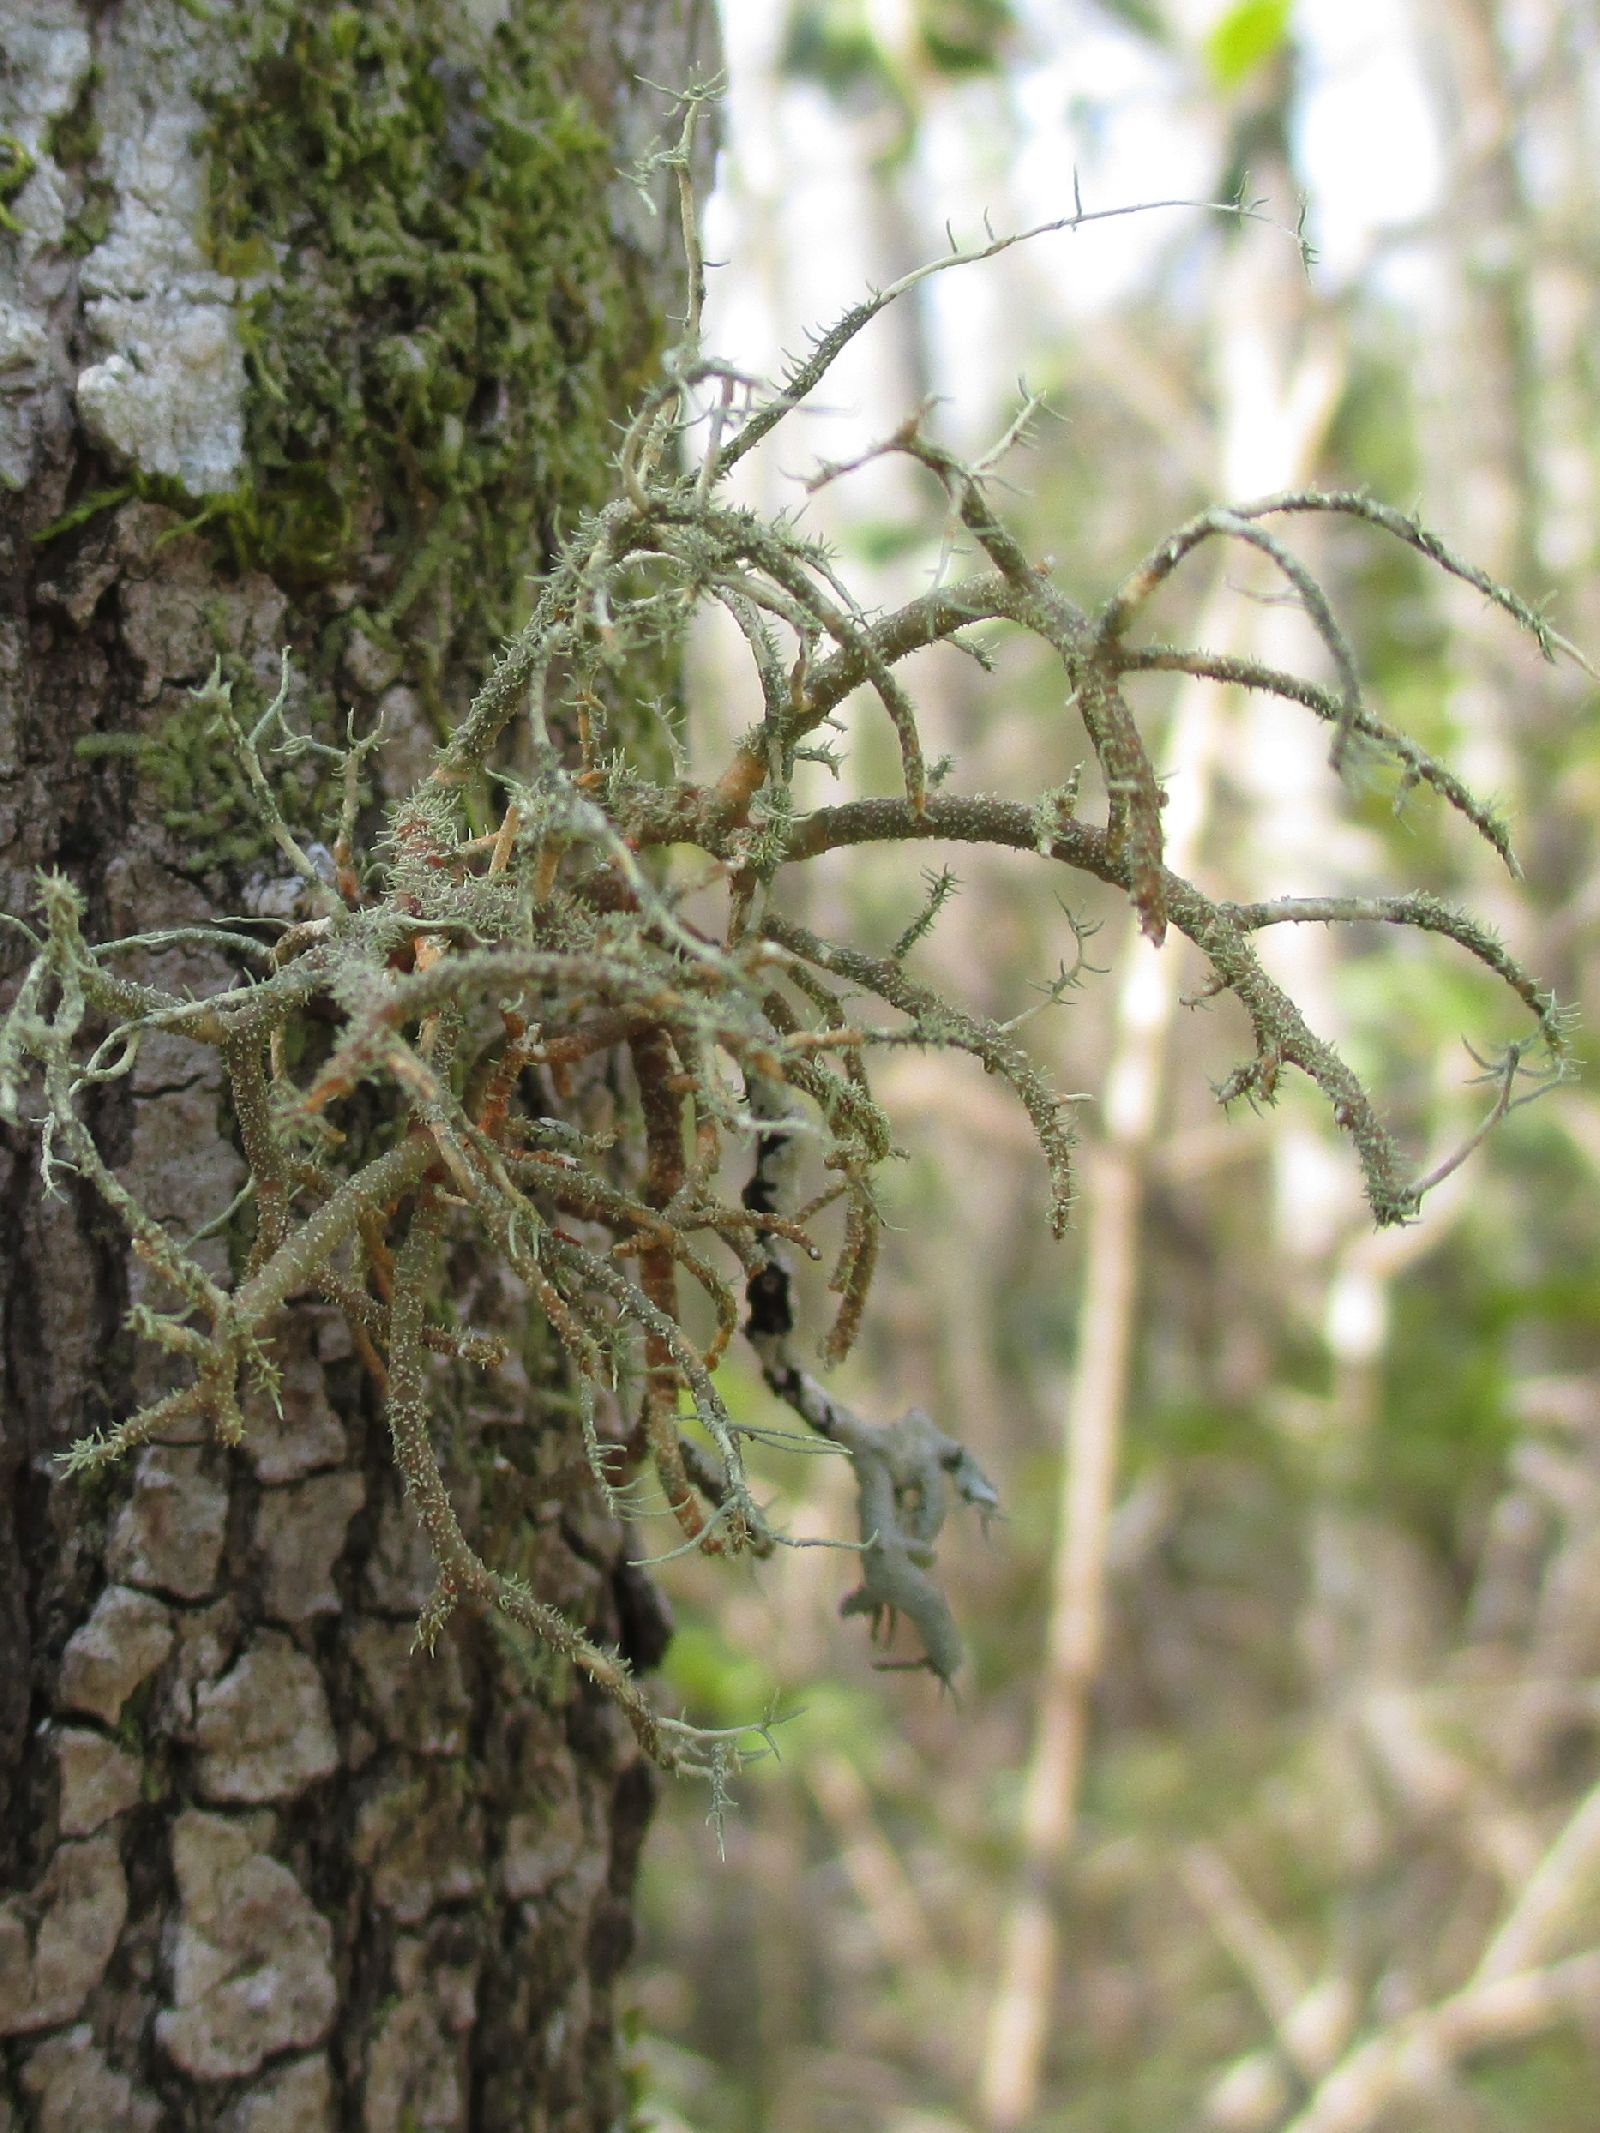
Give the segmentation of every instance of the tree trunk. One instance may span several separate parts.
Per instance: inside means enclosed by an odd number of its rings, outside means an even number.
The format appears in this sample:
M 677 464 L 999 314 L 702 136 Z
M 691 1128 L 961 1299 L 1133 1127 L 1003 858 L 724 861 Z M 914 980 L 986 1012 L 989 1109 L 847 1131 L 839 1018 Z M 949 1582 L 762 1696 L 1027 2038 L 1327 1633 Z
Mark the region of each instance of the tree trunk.
M 241 705 L 270 696 L 282 644 L 294 647 L 298 722 L 326 734 L 385 715 L 384 795 L 401 793 L 467 699 L 557 525 L 600 494 L 617 421 L 648 370 L 672 293 L 667 234 L 613 175 L 668 121 L 663 98 L 641 86 L 705 73 L 709 9 L 696 0 L 389 0 L 349 10 L 265 0 L 0 0 L 0 478 L 11 493 L 0 526 L 0 909 L 27 916 L 38 868 L 62 868 L 84 890 L 97 939 L 291 909 L 294 885 L 240 827 L 237 777 L 187 694 L 219 659 Z M 102 1482 L 63 1480 L 57 1455 L 165 1387 L 124 1326 L 146 1278 L 92 1194 L 66 1171 L 47 1195 L 32 1147 L 0 1145 L 4 1384 L 0 1453 L 0 2130 L 249 2133 L 610 2127 L 625 2111 L 612 2005 L 652 1786 L 627 1727 L 593 1690 L 553 1668 L 534 1687 L 488 1634 L 456 1624 L 430 1661 L 410 1649 L 430 1576 L 351 1337 L 338 1313 L 305 1308 L 284 1324 L 282 1416 L 263 1404 L 239 1452 L 198 1441 L 151 1444 Z M 572 1422 L 503 1280 L 458 1249 L 450 1264 L 464 1319 L 509 1334 L 524 1370 L 452 1414 L 451 1482 L 490 1550 L 590 1631 L 650 1664 L 663 1630 L 604 1516 L 540 1497 Z M 179 1236 L 221 1216 L 244 1174 L 211 1055 L 162 1039 L 98 1094 L 91 1116 L 121 1175 Z M 128 973 L 205 991 L 227 981 L 216 954 L 191 938 L 121 959 Z M 225 1275 L 237 1222 L 202 1247 Z

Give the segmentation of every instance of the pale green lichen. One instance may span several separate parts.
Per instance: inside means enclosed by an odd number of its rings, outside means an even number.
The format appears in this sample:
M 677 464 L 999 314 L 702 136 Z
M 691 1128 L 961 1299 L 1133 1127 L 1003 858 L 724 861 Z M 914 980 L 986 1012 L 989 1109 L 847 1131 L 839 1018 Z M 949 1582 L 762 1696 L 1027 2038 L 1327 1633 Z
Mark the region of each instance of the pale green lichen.
M 417 1637 L 431 1646 L 457 1607 L 503 1617 L 613 1697 L 652 1756 L 724 1777 L 729 1745 L 658 1716 L 628 1666 L 463 1531 L 435 1446 L 433 1354 L 494 1368 L 498 1347 L 466 1332 L 439 1290 L 443 1245 L 456 1230 L 500 1256 L 541 1315 L 578 1397 L 568 1440 L 610 1510 L 657 1484 L 686 1550 L 763 1553 L 778 1543 L 745 1479 L 744 1443 L 788 1435 L 732 1417 L 715 1375 L 741 1317 L 772 1391 L 857 1465 L 860 1578 L 846 1611 L 907 1618 L 935 1675 L 952 1677 L 961 1645 L 929 1570 L 949 1493 L 989 1510 L 995 1493 L 957 1441 L 920 1416 L 876 1431 L 822 1392 L 794 1361 L 789 1250 L 821 1256 L 822 1218 L 839 1201 L 829 1360 L 846 1353 L 862 1320 L 882 1224 L 874 1183 L 893 1141 L 868 1072 L 875 1052 L 909 1043 L 970 1051 L 1020 1099 L 1048 1161 L 1058 1224 L 1070 1203 L 1071 1124 L 1006 1026 L 954 1008 L 901 961 L 817 936 L 781 914 L 783 871 L 857 842 L 975 842 L 1044 856 L 1123 890 L 1148 937 L 1184 932 L 1249 1019 L 1256 1055 L 1222 1091 L 1269 1102 L 1289 1067 L 1314 1083 L 1358 1154 L 1376 1221 L 1403 1223 L 1451 1164 L 1418 1178 L 1359 1079 L 1260 965 L 1251 937 L 1275 922 L 1380 921 L 1445 935 L 1502 979 L 1535 1022 L 1493 1065 L 1494 1123 L 1517 1102 L 1535 1040 L 1558 1072 L 1564 1034 L 1547 996 L 1480 924 L 1429 899 L 1338 898 L 1222 905 L 1163 865 L 1159 788 L 1118 682 L 1141 661 L 1124 636 L 1150 593 L 1200 539 L 1252 539 L 1256 519 L 1317 510 L 1369 523 L 1459 575 L 1467 568 L 1422 530 L 1355 497 L 1309 491 L 1207 516 L 1164 545 L 1098 610 L 1072 603 L 997 522 L 982 480 L 908 422 L 890 443 L 938 475 L 988 568 L 873 618 L 792 525 L 724 502 L 727 471 L 819 383 L 851 332 L 839 328 L 769 396 L 741 414 L 728 368 L 699 354 L 692 235 L 690 329 L 622 443 L 618 497 L 582 519 L 554 557 L 533 610 L 373 849 L 359 850 L 355 740 L 331 768 L 330 869 L 265 765 L 304 749 L 285 723 L 287 693 L 247 725 L 219 674 L 195 698 L 239 764 L 239 803 L 281 854 L 307 905 L 239 983 L 198 1001 L 127 980 L 83 934 L 84 896 L 61 876 L 42 879 L 43 937 L 0 1035 L 0 1113 L 46 1116 L 45 1165 L 70 1163 L 100 1196 L 171 1301 L 140 1313 L 136 1332 L 188 1364 L 189 1381 L 68 1455 L 87 1469 L 198 1417 L 229 1443 L 242 1431 L 241 1379 L 272 1387 L 276 1314 L 308 1291 L 340 1309 L 386 1403 L 396 1460 L 438 1565 Z M 1105 825 L 1081 821 L 1069 794 L 1003 800 L 930 791 L 902 659 L 978 620 L 1008 621 L 1054 650 L 1110 797 Z M 131 1193 L 94 1138 L 81 1091 L 129 1072 L 152 1030 L 219 1049 L 251 1178 L 257 1230 L 238 1278 L 225 1287 Z M 651 655 L 701 602 L 725 606 L 752 652 L 754 722 L 711 783 L 655 760 L 606 700 L 636 645 Z M 859 687 L 870 694 L 899 744 L 901 792 L 800 813 L 790 780 L 811 738 Z M 1483 810 L 1350 694 L 1308 697 L 1296 677 L 1261 667 L 1243 678 L 1392 753 L 1483 830 Z M 622 1153 L 565 1108 L 578 1069 L 635 1092 Z M 721 402 L 704 463 L 685 472 L 671 449 L 698 388 Z M 715 921 L 650 863 L 668 845 L 696 855 L 689 882 L 725 892 Z M 823 1189 L 798 1206 L 793 1157 L 805 1145 L 820 1159 Z M 732 1150 L 751 1151 L 740 1203 L 724 1182 Z M 494 768 L 514 726 L 525 766 L 514 780 Z M 1298 590 L 1305 573 L 1274 534 L 1268 550 Z M 498 827 L 481 830 L 482 797 L 499 785 Z M 625 1418 L 610 1436 L 597 1421 L 612 1396 Z M 1205 671 L 1200 650 L 1166 662 Z

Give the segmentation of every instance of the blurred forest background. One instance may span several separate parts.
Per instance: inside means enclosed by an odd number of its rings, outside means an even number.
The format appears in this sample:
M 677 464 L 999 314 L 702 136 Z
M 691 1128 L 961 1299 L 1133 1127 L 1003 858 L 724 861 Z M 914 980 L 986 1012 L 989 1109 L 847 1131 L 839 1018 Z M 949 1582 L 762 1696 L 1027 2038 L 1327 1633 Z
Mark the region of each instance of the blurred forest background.
M 1212 1098 L 1241 1051 L 1234 1010 L 1184 1004 L 1203 976 L 1186 943 L 1151 951 L 1115 898 L 1024 859 L 930 852 L 962 877 L 917 963 L 989 1015 L 1015 1015 L 1057 1087 L 1087 1093 L 1075 1229 L 1054 1246 L 1027 1122 L 969 1059 L 900 1054 L 878 1080 L 906 1148 L 889 1207 L 897 1233 L 842 1392 L 879 1420 L 917 1401 L 973 1448 L 1001 1487 L 1008 1523 L 951 1527 L 940 1564 L 973 1654 L 958 1703 L 920 1675 L 880 1674 L 860 1623 L 836 1619 L 848 1558 L 792 1551 L 748 1574 L 692 1561 L 664 1572 L 678 1619 L 668 1693 L 724 1722 L 792 1710 L 781 1758 L 742 1777 L 720 1865 L 700 1794 L 670 1792 L 649 1855 L 638 2015 L 642 2122 L 705 2133 L 1204 2133 L 1594 2133 L 1600 2089 L 1600 1092 L 1580 1079 L 1514 1116 L 1405 1230 L 1371 1231 L 1351 1155 L 1304 1084 L 1259 1116 Z M 1368 488 L 1426 521 L 1600 655 L 1600 29 L 1582 0 L 731 0 L 722 184 L 709 216 L 714 348 L 757 374 L 862 293 L 965 240 L 1085 206 L 1257 196 L 1323 254 L 1310 276 L 1281 230 L 1169 210 L 1045 240 L 927 283 L 858 342 L 809 432 L 818 458 L 843 459 L 935 394 L 943 436 L 973 456 L 1007 427 L 1023 376 L 1053 410 L 1007 462 L 1013 523 L 1087 604 L 1190 511 L 1301 483 Z M 1331 520 L 1296 538 L 1355 638 L 1374 705 L 1509 809 L 1527 880 L 1518 885 L 1436 800 L 1331 775 L 1325 729 L 1279 702 L 1152 675 L 1134 703 L 1167 790 L 1171 861 L 1217 896 L 1431 890 L 1484 912 L 1564 1001 L 1593 1002 L 1600 935 L 1600 738 L 1589 680 L 1550 666 L 1487 604 L 1368 527 Z M 1448 943 L 1405 932 L 1275 928 L 1263 954 L 1370 1081 L 1422 1166 L 1468 1133 L 1488 1104 L 1462 1039 L 1493 1049 L 1521 1031 L 1515 1008 Z M 1027 795 L 1066 776 L 1080 752 L 1050 656 L 997 638 L 996 676 L 944 649 L 912 663 L 930 747 L 957 755 L 961 786 Z M 941 498 L 916 468 L 886 460 L 824 491 L 808 509 L 869 604 L 921 591 L 941 556 Z M 1242 551 L 1211 544 L 1164 595 L 1172 638 L 1324 672 L 1308 624 Z M 817 915 L 881 953 L 925 898 L 913 859 L 862 853 L 810 871 Z M 762 1476 L 796 1531 L 850 1537 L 854 1501 L 834 1461 L 808 1460 Z M 693 737 L 748 723 L 740 660 L 712 633 L 695 654 Z M 1040 992 L 1075 948 L 1060 894 L 1106 969 L 1051 1007 Z M 893 789 L 867 729 L 841 771 L 848 793 Z M 736 1411 L 773 1421 L 753 1368 L 729 1373 Z

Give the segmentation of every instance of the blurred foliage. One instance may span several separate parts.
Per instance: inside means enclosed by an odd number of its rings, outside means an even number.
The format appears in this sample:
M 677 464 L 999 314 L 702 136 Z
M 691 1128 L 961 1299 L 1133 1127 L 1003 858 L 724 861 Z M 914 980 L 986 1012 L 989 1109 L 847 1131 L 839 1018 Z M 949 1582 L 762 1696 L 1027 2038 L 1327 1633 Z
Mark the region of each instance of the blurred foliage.
M 1164 9 L 1154 0 L 1098 0 L 1099 8 L 1119 25 L 1158 44 L 1165 43 L 1170 33 Z
M 1002 73 L 1018 30 L 1011 0 L 914 0 L 894 13 L 893 30 L 886 33 L 883 12 L 863 0 L 799 0 L 789 10 L 780 64 L 789 78 L 816 84 L 848 108 L 891 121 L 876 137 L 870 159 L 882 173 L 903 167 L 913 153 L 924 106 L 943 88 Z
M 1262 1118 L 1218 1119 L 1204 1091 L 1236 1062 L 1238 1030 L 1222 1008 L 1179 1017 L 1181 1061 L 1147 1181 L 1134 1371 L 1113 1550 L 1111 1642 L 1097 1690 L 1079 1843 L 1058 1892 L 1066 1965 L 1055 1991 L 1039 2133 L 1285 2133 L 1308 2096 L 1224 1920 L 1187 1877 L 1197 1852 L 1222 1861 L 1245 1913 L 1305 1992 L 1344 1994 L 1324 2060 L 1460 1988 L 1600 1764 L 1600 1108 L 1581 1085 L 1516 1116 L 1385 1259 L 1330 1175 L 1324 1122 L 1291 1091 Z M 938 1077 L 908 1059 L 889 1099 L 909 1159 L 893 1177 L 894 1247 L 850 1396 L 871 1413 L 918 1401 L 953 1417 L 1002 1486 L 1009 1523 L 950 1552 L 974 1661 L 959 1705 L 887 1676 L 840 1642 L 804 1556 L 724 1634 L 764 1663 L 722 1692 L 768 1700 L 827 1668 L 837 1684 L 778 1736 L 783 1762 L 747 1779 L 721 1876 L 691 1815 L 669 1820 L 654 1854 L 642 1995 L 646 2026 L 674 2042 L 653 2068 L 659 2109 L 704 2133 L 967 2133 L 1030 1742 L 1056 1535 L 1061 1423 L 1084 1273 L 1082 1237 L 1044 1244 L 1024 1153 L 1006 1141 L 978 1076 Z M 1589 13 L 1529 0 L 1513 68 L 1507 5 L 1440 7 L 1425 18 L 1446 186 L 1441 215 L 1374 240 L 1367 262 L 1298 299 L 1339 345 L 1344 373 L 1315 478 L 1422 508 L 1465 547 L 1515 537 L 1543 560 L 1522 587 L 1595 655 L 1600 605 L 1583 514 L 1600 495 L 1599 292 L 1562 249 L 1600 210 L 1600 162 L 1582 152 L 1600 61 Z M 1472 595 L 1444 595 L 1403 550 L 1330 528 L 1318 551 L 1373 700 L 1392 721 L 1505 797 L 1528 881 L 1496 880 L 1435 802 L 1361 773 L 1304 801 L 1256 760 L 1278 737 L 1252 705 L 1234 706 L 1207 857 L 1229 894 L 1260 896 L 1262 839 L 1291 852 L 1306 893 L 1335 878 L 1483 902 L 1517 948 L 1583 1002 L 1600 973 L 1600 743 L 1590 687 L 1509 650 Z M 1204 445 L 1234 291 L 1213 234 L 1176 236 L 1113 317 L 1049 311 L 1056 265 L 1028 263 L 993 301 L 1018 345 L 992 374 L 996 434 L 1021 363 L 1057 414 L 1012 467 L 1020 538 L 1070 585 L 1110 587 L 1159 527 L 1212 499 Z M 1487 1107 L 1461 1036 L 1496 1037 L 1495 1008 L 1460 960 L 1371 927 L 1338 944 L 1311 928 L 1269 944 L 1317 987 L 1316 1015 L 1372 1074 L 1410 1147 L 1446 1146 Z M 1210 9 L 1182 40 L 1174 8 L 1114 0 L 1023 11 L 993 41 L 995 111 L 1083 36 L 1119 25 L 1149 106 L 1206 138 L 1218 174 L 1233 165 L 1240 103 L 1287 97 L 1268 114 L 1292 156 L 1313 68 L 1276 65 L 1318 26 L 1279 0 Z M 1436 2082 L 1350 2123 L 1350 2133 L 1593 2133 L 1600 2055 L 1592 2020 L 1467 2053 Z M 928 48 L 888 50 L 872 26 L 933 11 L 792 6 L 785 64 L 859 114 L 863 92 L 901 99 L 899 201 L 924 204 L 924 249 L 938 253 L 949 203 L 918 156 L 916 80 L 937 80 Z M 982 713 L 959 661 L 916 671 L 967 790 L 1071 770 L 1054 664 L 998 645 L 1003 720 Z M 973 1003 L 1000 1012 L 1062 955 L 1062 918 L 1009 872 L 962 863 L 935 944 Z M 1094 981 L 1024 1033 L 1063 1087 L 1103 1090 L 1116 984 Z M 852 549 L 896 587 L 938 566 L 941 535 L 892 490 L 867 498 Z M 915 910 L 916 883 L 862 864 L 824 890 L 864 943 L 886 943 Z M 1493 93 L 1500 194 L 1458 156 L 1469 99 Z M 1549 1953 L 1594 1945 L 1600 1864 L 1587 1858 Z M 833 1479 L 815 1469 L 792 1514 L 805 1531 L 843 1531 Z M 719 1651 L 696 1628 L 678 1660 L 714 1696 Z M 1205 584 L 1174 585 L 1170 642 L 1197 620 Z M 863 184 L 885 184 L 880 133 L 861 120 Z M 1500 343 L 1523 349 L 1515 402 L 1494 365 Z M 1157 736 L 1169 701 L 1153 680 L 1135 710 Z M 1290 221 L 1305 173 L 1276 172 Z M 1115 920 L 1094 959 L 1123 966 Z M 693 1567 L 675 1586 L 697 1620 Z
M 815 81 L 836 95 L 890 85 L 905 64 L 921 64 L 946 77 L 994 72 L 1002 66 L 1017 23 L 1009 0 L 916 0 L 908 10 L 907 35 L 899 50 L 884 41 L 865 0 L 803 0 L 791 11 L 782 62 L 787 73 Z
M 1237 87 L 1280 50 L 1287 34 L 1293 0 L 1236 0 L 1218 18 L 1205 37 L 1203 51 L 1216 87 L 1226 91 Z

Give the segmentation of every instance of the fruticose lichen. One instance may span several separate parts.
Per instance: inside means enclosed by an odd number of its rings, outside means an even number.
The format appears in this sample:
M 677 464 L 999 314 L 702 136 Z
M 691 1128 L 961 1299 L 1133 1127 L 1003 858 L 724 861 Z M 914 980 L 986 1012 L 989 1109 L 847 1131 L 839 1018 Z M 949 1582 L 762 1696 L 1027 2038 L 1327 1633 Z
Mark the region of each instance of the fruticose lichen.
M 362 775 L 385 743 L 380 729 L 317 741 L 290 731 L 288 655 L 278 698 L 247 724 L 219 672 L 193 698 L 236 765 L 239 799 L 296 883 L 297 912 L 205 933 L 240 965 L 236 982 L 203 998 L 180 998 L 118 974 L 128 943 L 85 940 L 83 894 L 61 875 L 42 879 L 33 962 L 0 1032 L 0 1111 L 44 1118 L 44 1165 L 74 1167 L 101 1196 L 166 1299 L 134 1310 L 133 1331 L 173 1359 L 174 1389 L 75 1449 L 70 1464 L 91 1469 L 200 1416 L 229 1444 L 243 1434 L 242 1385 L 274 1389 L 280 1315 L 307 1295 L 338 1307 L 386 1409 L 400 1471 L 438 1568 L 418 1633 L 430 1647 L 458 1606 L 487 1614 L 573 1663 L 621 1706 L 646 1749 L 666 1766 L 719 1767 L 726 1746 L 657 1714 L 618 1653 L 600 1648 L 463 1532 L 433 1443 L 429 1355 L 495 1369 L 504 1344 L 458 1323 L 438 1276 L 444 1241 L 467 1231 L 504 1258 L 561 1353 L 594 1488 L 636 1514 L 653 1478 L 686 1550 L 763 1553 L 779 1543 L 745 1479 L 744 1443 L 767 1432 L 729 1416 L 715 1374 L 741 1323 L 775 1395 L 854 1463 L 862 1511 L 850 1612 L 910 1622 L 921 1664 L 949 1682 L 961 1645 L 931 1570 L 948 1502 L 994 1509 L 996 1492 L 955 1437 L 915 1411 L 881 1430 L 850 1413 L 800 1364 L 792 1256 L 820 1257 L 831 1224 L 836 1315 L 822 1350 L 837 1362 L 861 1325 L 882 1227 L 873 1179 L 893 1148 L 868 1063 L 884 1047 L 961 1047 L 1013 1088 L 1041 1142 L 1058 1233 L 1069 1219 L 1072 1135 L 1066 1115 L 1008 1029 L 957 1008 L 907 967 L 924 920 L 880 954 L 813 934 L 783 912 L 786 870 L 857 842 L 979 842 L 1044 857 L 1124 890 L 1152 944 L 1174 925 L 1198 946 L 1254 1031 L 1253 1054 L 1220 1093 L 1271 1101 L 1290 1067 L 1317 1086 L 1355 1150 L 1377 1222 L 1404 1222 L 1439 1175 L 1415 1176 L 1356 1076 L 1256 960 L 1251 936 L 1274 922 L 1381 921 L 1443 934 L 1502 978 L 1532 1018 L 1532 1033 L 1492 1065 L 1495 1119 L 1520 1100 L 1530 1044 L 1559 1069 L 1562 1028 L 1549 998 L 1479 923 L 1426 896 L 1219 904 L 1164 866 L 1158 783 L 1122 689 L 1128 673 L 1179 669 L 1274 693 L 1329 723 L 1336 760 L 1360 747 L 1435 790 L 1511 861 L 1503 829 L 1449 773 L 1365 705 L 1350 650 L 1324 595 L 1274 527 L 1329 512 L 1397 539 L 1478 588 L 1553 653 L 1560 645 L 1534 613 L 1409 520 L 1359 495 L 1304 491 L 1204 513 L 1167 538 L 1097 607 L 1072 601 L 998 521 L 983 481 L 911 419 L 884 446 L 927 469 L 980 565 L 886 615 L 863 612 L 825 553 L 794 528 L 726 501 L 726 476 L 818 386 L 842 347 L 917 275 L 859 306 L 770 392 L 702 352 L 687 129 L 675 155 L 690 251 L 688 326 L 622 441 L 614 493 L 560 544 L 533 608 L 416 786 L 366 841 Z M 910 653 L 990 620 L 1027 630 L 1054 650 L 1109 796 L 1104 824 L 1078 820 L 1075 790 L 1005 799 L 948 795 L 924 763 L 916 704 L 898 670 Z M 90 1130 L 85 1092 L 125 1074 L 155 1032 L 216 1048 L 226 1071 L 254 1223 L 235 1279 L 221 1279 L 131 1194 Z M 284 453 L 280 499 L 319 570 L 341 553 L 365 482 L 411 484 L 425 514 L 429 467 L 394 444 L 412 416 L 431 432 L 455 372 L 398 321 L 391 340 L 361 350 L 359 405 L 306 354 L 283 357 L 297 420 L 356 432 L 353 475 Z M 1325 643 L 1338 684 L 1130 637 L 1153 591 L 1211 540 L 1249 543 L 1274 564 Z M 612 718 L 640 652 L 656 660 L 706 603 L 730 615 L 749 651 L 753 721 L 715 777 L 692 780 Z M 899 791 L 802 813 L 794 772 L 859 691 L 889 723 L 900 761 Z M 506 506 L 530 540 L 538 504 L 504 495 L 508 463 L 463 407 L 461 450 L 481 453 L 476 500 L 438 552 L 453 571 L 476 553 L 473 513 Z M 472 177 L 495 101 L 429 64 L 426 95 L 461 99 L 456 244 L 499 197 L 472 202 Z M 293 66 L 366 53 L 379 81 L 396 60 L 367 18 L 348 11 L 299 23 Z M 634 1097 L 622 1147 L 573 1103 L 574 1081 L 604 1062 Z M 317 761 L 333 815 L 302 823 L 267 767 L 287 754 Z M 374 298 L 404 287 L 421 230 L 369 234 Z M 520 316 L 488 254 L 462 331 Z M 407 119 L 390 110 L 374 154 L 405 154 Z M 561 129 L 525 148 L 540 169 Z

